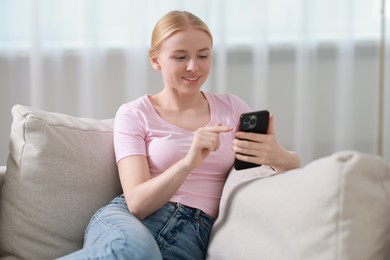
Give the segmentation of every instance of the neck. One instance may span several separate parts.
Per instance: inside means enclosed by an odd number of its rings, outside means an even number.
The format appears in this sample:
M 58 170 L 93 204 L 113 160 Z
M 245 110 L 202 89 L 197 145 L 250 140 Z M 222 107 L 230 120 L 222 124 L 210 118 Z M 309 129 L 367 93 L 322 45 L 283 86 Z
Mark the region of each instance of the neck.
M 162 107 L 168 108 L 174 110 L 178 110 L 182 111 L 188 109 L 195 108 L 193 107 L 198 107 L 205 102 L 205 97 L 201 91 L 194 93 L 184 93 L 171 90 L 165 88 L 155 96 L 154 95 L 155 105 Z

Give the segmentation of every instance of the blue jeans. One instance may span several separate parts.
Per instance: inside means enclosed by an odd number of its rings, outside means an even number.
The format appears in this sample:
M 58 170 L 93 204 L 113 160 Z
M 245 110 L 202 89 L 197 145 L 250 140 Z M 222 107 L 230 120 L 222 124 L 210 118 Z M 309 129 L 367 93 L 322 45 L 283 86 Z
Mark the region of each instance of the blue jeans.
M 62 259 L 178 259 L 192 259 L 197 260 L 205 258 L 208 241 L 214 219 L 200 210 L 188 207 L 178 203 L 173 203 L 169 202 L 160 209 L 141 221 L 128 211 L 124 196 L 122 195 L 112 200 L 107 206 L 98 210 L 92 218 L 85 232 L 84 247 L 80 250 L 61 258 Z

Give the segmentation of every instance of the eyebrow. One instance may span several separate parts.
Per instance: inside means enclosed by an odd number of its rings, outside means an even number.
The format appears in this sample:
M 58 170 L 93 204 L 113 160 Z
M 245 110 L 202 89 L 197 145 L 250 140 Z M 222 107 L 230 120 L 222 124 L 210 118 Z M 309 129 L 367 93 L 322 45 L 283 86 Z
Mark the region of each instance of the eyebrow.
M 204 47 L 206 48 L 203 48 L 197 51 L 197 52 L 210 51 L 210 48 L 208 47 Z M 189 52 L 187 50 L 179 49 L 174 51 L 172 52 L 174 53 L 185 52 Z

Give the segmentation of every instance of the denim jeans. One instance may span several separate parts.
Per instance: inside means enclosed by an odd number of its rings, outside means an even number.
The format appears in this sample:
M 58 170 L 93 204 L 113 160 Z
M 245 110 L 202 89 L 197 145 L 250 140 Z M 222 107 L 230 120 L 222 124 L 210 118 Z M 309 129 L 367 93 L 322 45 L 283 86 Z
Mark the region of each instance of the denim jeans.
M 84 245 L 82 249 L 59 259 L 154 259 L 192 259 L 197 260 L 205 258 L 208 241 L 214 219 L 200 210 L 188 207 L 178 203 L 173 203 L 169 202 L 160 209 L 141 221 L 129 212 L 123 194 L 113 200 L 106 206 L 98 210 L 92 218 L 85 232 Z

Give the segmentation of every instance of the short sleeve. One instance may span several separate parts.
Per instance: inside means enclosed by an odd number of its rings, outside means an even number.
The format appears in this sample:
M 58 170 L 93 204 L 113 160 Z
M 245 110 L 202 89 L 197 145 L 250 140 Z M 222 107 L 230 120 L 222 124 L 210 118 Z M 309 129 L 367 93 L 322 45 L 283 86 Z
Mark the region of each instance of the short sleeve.
M 247 103 L 242 100 L 242 99 L 235 95 L 230 93 L 228 93 L 229 99 L 231 100 L 232 108 L 235 112 L 236 114 L 241 115 L 242 113 L 246 113 L 252 111 L 252 110 Z
M 131 104 L 127 103 L 122 105 L 118 110 L 115 117 L 114 130 L 114 145 L 116 160 L 118 162 L 123 158 L 132 155 L 146 155 L 146 151 L 145 140 L 146 133 L 144 125 L 142 118 L 137 110 L 132 107 Z

